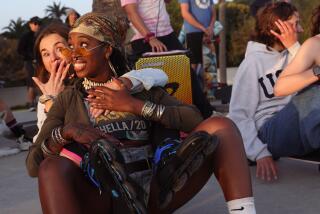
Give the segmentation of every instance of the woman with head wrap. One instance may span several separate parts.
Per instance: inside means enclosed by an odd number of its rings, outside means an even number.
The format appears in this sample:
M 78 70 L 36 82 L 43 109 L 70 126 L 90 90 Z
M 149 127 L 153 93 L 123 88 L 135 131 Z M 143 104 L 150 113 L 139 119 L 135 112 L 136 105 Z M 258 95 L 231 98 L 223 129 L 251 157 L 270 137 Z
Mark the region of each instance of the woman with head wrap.
M 37 71 L 37 77 L 32 77 L 36 84 L 42 92 L 42 96 L 40 96 L 37 108 L 37 125 L 39 130 L 41 129 L 42 125 L 46 118 L 46 112 L 48 112 L 56 96 L 64 90 L 65 86 L 73 84 L 75 78 L 72 65 L 70 68 L 70 59 L 68 59 L 62 54 L 62 50 L 68 46 L 68 34 L 70 29 L 65 24 L 58 22 L 52 22 L 40 31 L 36 39 L 34 50 L 37 63 L 36 69 Z M 123 76 L 119 77 L 125 84 L 132 93 L 143 90 L 143 86 L 148 89 L 152 86 L 162 86 L 166 83 L 168 78 L 164 72 L 158 69 L 143 69 L 138 71 L 133 70 Z M 95 117 L 104 112 L 104 110 L 91 108 L 91 114 Z M 104 86 L 113 88 L 113 83 L 109 83 Z M 37 134 L 34 138 L 34 142 L 37 138 Z
M 195 107 L 183 104 L 159 88 L 154 88 L 131 96 L 122 83 L 113 77 L 128 71 L 121 49 L 126 27 L 125 20 L 96 13 L 90 13 L 78 18 L 69 35 L 69 49 L 63 49 L 62 53 L 71 60 L 79 80 L 71 87 L 63 91 L 57 98 L 51 109 L 35 144 L 30 150 L 26 161 L 29 174 L 33 176 L 39 176 L 39 188 L 41 205 L 44 213 L 92 213 L 119 212 L 119 208 L 135 213 L 146 213 L 171 212 L 181 206 L 199 191 L 214 171 L 223 190 L 230 210 L 239 205 L 250 213 L 254 213 L 250 176 L 240 135 L 237 129 L 231 121 L 223 117 L 215 117 L 202 121 L 201 115 Z M 111 110 L 109 114 L 95 118 L 90 115 L 90 107 Z M 191 133 L 184 141 L 179 142 L 176 129 Z M 152 171 L 149 159 L 153 156 L 152 145 L 157 146 Z M 114 82 L 116 87 L 112 89 L 102 86 L 109 81 Z M 165 134 L 171 138 L 159 134 L 160 127 L 167 127 Z M 151 177 L 155 180 L 150 187 Z

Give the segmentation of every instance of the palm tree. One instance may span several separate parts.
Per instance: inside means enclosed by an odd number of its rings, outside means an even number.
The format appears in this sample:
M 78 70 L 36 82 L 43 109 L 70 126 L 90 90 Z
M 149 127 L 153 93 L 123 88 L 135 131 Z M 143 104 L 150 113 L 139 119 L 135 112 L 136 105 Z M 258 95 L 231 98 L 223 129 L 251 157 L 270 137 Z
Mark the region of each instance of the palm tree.
M 25 32 L 27 28 L 26 23 L 26 21 L 22 20 L 20 16 L 16 21 L 11 19 L 9 25 L 1 29 L 6 30 L 6 31 L 1 34 L 8 38 L 20 38 L 21 35 Z
M 53 2 L 53 5 L 48 5 L 46 9 L 45 10 L 46 14 L 51 18 L 61 19 L 61 17 L 67 14 L 67 10 L 70 8 L 63 6 L 62 7 L 60 1 L 59 3 Z

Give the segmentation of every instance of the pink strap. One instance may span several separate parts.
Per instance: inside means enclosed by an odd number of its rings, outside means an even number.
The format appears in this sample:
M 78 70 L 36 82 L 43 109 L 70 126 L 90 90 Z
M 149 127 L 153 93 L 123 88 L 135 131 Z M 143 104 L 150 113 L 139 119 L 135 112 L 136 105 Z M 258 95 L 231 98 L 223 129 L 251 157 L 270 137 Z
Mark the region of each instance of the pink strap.
M 76 165 L 80 167 L 80 164 L 82 160 L 82 158 L 78 155 L 77 154 L 70 151 L 64 148 L 63 148 L 60 153 L 60 156 L 66 157 L 67 158 L 74 162 Z

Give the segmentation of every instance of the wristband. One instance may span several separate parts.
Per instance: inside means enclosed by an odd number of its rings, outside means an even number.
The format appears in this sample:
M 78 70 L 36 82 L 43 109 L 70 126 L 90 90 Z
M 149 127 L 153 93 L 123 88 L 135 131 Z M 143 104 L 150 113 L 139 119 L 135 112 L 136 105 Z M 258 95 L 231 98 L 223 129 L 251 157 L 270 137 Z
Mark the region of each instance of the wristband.
M 46 104 L 45 103 L 50 100 L 54 100 L 56 97 L 57 96 L 49 95 L 43 95 L 45 94 L 41 95 L 39 98 L 39 102 L 42 104 Z
M 149 43 L 150 39 L 150 38 L 155 37 L 155 34 L 151 32 L 145 35 L 147 36 L 144 37 L 144 41 L 145 43 Z

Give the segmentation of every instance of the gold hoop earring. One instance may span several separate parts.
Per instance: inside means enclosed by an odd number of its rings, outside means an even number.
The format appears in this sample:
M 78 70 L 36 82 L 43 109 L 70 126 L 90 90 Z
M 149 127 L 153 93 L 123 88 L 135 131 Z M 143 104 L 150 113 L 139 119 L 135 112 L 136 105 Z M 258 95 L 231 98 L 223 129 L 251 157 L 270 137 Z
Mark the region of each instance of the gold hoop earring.
M 112 64 L 110 59 L 108 57 L 108 63 L 110 68 L 113 73 L 115 78 L 118 78 L 118 75 L 116 71 L 115 70 L 114 66 Z

